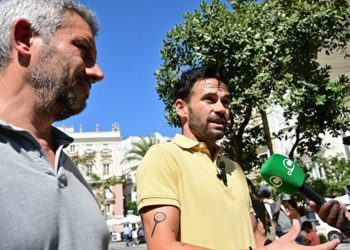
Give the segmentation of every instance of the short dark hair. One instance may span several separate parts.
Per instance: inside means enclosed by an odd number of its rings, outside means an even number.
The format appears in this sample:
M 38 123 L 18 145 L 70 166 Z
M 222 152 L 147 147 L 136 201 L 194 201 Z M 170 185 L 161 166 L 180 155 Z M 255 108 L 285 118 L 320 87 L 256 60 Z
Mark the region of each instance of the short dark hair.
M 261 197 L 264 198 L 270 198 L 271 196 L 271 190 L 268 186 L 264 185 L 262 185 L 259 190 L 260 194 Z
M 304 221 L 302 224 L 301 229 L 303 230 L 308 229 L 312 230 L 313 228 L 312 223 L 309 221 Z
M 192 88 L 195 83 L 199 80 L 211 78 L 214 78 L 227 85 L 226 71 L 222 68 L 216 66 L 210 65 L 211 66 L 206 66 L 195 68 L 194 68 L 183 73 L 182 74 L 180 79 L 175 85 L 173 90 L 174 102 L 178 99 L 187 100 L 190 94 Z

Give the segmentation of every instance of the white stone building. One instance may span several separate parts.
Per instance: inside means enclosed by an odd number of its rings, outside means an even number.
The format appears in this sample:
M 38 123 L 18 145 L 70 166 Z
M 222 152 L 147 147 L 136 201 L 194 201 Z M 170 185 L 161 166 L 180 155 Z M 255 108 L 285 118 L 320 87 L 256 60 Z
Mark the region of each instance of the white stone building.
M 88 182 L 91 180 L 89 174 L 96 174 L 102 181 L 115 176 L 122 179 L 122 183 L 112 187 L 112 192 L 106 190 L 104 194 L 106 199 L 105 206 L 101 207 L 105 215 L 106 219 L 121 218 L 127 213 L 126 208 L 129 201 L 136 202 L 136 184 L 135 173 L 139 162 L 132 162 L 122 163 L 125 155 L 132 147 L 132 144 L 140 139 L 138 136 L 132 136 L 124 140 L 121 135 L 120 129 L 117 124 L 113 124 L 111 131 L 100 131 L 98 124 L 95 131 L 84 131 L 82 125 L 77 132 L 73 126 L 68 127 L 64 126 L 57 127 L 73 138 L 74 142 L 67 147 L 65 151 L 70 157 L 79 156 L 83 156 L 87 154 L 94 154 L 94 163 L 90 166 L 86 166 L 81 170 Z M 153 135 L 157 141 L 162 142 L 171 139 L 156 133 Z

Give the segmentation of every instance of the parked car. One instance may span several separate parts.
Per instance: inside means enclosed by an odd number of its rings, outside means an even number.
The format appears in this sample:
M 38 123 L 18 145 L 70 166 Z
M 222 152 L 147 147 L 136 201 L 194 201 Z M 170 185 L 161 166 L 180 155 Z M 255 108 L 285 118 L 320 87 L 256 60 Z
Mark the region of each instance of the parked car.
M 339 229 L 329 226 L 328 224 L 324 222 L 319 218 L 317 214 L 316 213 L 316 218 L 317 220 L 315 222 L 317 233 L 318 234 L 324 234 L 327 238 L 329 240 L 337 239 L 341 242 L 348 238 L 347 236 L 342 233 Z

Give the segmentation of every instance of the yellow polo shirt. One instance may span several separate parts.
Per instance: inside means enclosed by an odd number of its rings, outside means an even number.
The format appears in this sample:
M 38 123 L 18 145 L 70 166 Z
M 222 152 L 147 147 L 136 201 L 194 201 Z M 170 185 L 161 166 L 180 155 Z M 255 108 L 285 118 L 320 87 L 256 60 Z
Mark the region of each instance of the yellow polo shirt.
M 176 135 L 174 139 L 170 142 L 155 145 L 151 147 L 138 167 L 136 176 L 137 180 L 138 209 L 154 205 L 172 205 L 178 207 L 181 212 L 180 222 L 181 228 L 181 242 L 213 249 L 231 250 L 236 249 L 249 249 L 250 246 L 254 248 L 255 244 L 250 215 L 252 208 L 248 188 L 243 171 L 238 164 L 226 158 L 220 157 L 218 153 L 212 162 L 206 145 L 190 139 L 182 135 Z M 221 160 L 225 162 L 228 187 L 217 177 L 218 165 Z

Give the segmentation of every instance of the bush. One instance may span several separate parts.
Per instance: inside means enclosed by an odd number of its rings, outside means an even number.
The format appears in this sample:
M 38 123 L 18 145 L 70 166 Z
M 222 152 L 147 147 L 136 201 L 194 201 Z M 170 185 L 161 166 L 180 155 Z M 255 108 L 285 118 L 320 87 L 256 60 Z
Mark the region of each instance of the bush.
M 324 234 L 320 233 L 321 234 L 318 234 L 320 238 L 320 243 L 322 244 L 327 242 L 328 241 L 326 236 Z

